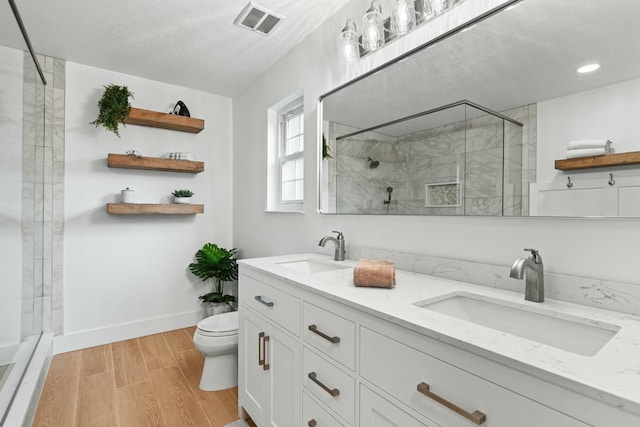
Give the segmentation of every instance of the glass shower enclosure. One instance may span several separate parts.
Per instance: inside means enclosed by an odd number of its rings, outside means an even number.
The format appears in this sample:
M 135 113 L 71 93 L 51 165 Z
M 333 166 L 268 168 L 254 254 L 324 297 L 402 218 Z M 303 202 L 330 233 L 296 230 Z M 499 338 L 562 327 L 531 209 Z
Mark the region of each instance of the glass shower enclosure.
M 356 214 L 522 216 L 525 201 L 523 193 L 527 181 L 523 169 L 523 124 L 502 114 L 465 100 L 365 129 L 359 129 L 336 123 L 326 123 L 324 131 L 334 156 L 325 162 L 328 170 L 328 186 L 327 208 L 322 213 Z
M 0 40 L 0 180 L 4 186 L 3 198 L 0 208 L 0 426 L 9 423 L 7 416 L 25 376 L 44 329 L 46 307 L 44 303 L 47 272 L 45 265 L 47 241 L 46 232 L 50 225 L 45 221 L 46 201 L 45 177 L 50 170 L 44 167 L 45 159 L 52 155 L 51 147 L 45 147 L 45 85 L 30 54 L 19 48 L 4 46 L 6 40 Z M 6 5 L 1 8 L 2 13 L 11 13 Z M 15 31 L 19 36 L 19 26 L 15 25 Z

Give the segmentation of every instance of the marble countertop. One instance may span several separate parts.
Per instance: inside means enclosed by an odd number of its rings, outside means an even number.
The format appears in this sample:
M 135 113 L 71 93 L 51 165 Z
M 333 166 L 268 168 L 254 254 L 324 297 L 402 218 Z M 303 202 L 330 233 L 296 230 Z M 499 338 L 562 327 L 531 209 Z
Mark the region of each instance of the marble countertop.
M 353 261 L 335 262 L 330 257 L 318 254 L 297 254 L 282 256 L 238 260 L 241 265 L 281 279 L 302 289 L 315 293 L 463 349 L 607 403 L 640 415 L 640 317 L 621 313 L 547 299 L 542 303 L 527 302 L 522 294 L 400 270 L 396 272 L 397 286 L 391 290 L 353 286 Z M 532 341 L 420 307 L 414 303 L 432 299 L 436 300 L 454 292 L 467 292 L 489 299 L 497 299 L 530 311 L 543 311 L 557 317 L 574 316 L 594 325 L 614 325 L 620 329 L 594 356 L 584 356 Z M 350 267 L 323 272 L 306 273 L 281 265 L 283 263 L 309 259 Z

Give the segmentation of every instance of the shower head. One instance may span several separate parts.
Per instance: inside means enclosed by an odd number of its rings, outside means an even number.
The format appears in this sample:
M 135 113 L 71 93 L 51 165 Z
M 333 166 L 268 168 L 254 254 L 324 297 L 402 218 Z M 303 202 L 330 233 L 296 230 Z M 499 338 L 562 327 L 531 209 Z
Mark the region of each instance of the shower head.
M 393 188 L 390 186 L 389 187 L 388 186 L 386 190 L 390 195 L 393 191 Z
M 379 161 L 374 160 L 370 157 L 368 157 L 369 164 L 369 168 L 372 169 L 374 169 L 378 167 L 380 163 Z

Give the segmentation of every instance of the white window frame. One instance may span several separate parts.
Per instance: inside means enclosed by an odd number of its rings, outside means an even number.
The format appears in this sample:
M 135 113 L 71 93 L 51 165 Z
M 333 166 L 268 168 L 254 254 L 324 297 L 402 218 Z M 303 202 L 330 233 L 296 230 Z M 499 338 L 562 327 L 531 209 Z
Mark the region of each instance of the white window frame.
M 288 155 L 286 154 L 286 146 L 290 135 L 287 134 L 287 120 L 296 116 L 301 116 L 301 122 L 304 122 L 304 115 L 303 100 L 299 99 L 290 104 L 278 112 L 279 124 L 278 147 L 277 195 L 278 204 L 287 211 L 293 208 L 302 208 L 304 200 L 304 170 L 302 179 L 303 193 L 301 199 L 289 200 L 283 200 L 283 167 L 286 162 L 293 161 L 300 159 L 304 159 L 304 125 L 302 125 L 302 132 L 296 136 L 302 137 L 302 150 Z

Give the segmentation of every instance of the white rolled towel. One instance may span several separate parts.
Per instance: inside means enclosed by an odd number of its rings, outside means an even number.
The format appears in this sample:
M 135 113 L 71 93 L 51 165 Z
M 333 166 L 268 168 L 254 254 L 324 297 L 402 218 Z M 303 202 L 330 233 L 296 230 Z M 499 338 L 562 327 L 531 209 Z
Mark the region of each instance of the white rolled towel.
M 566 155 L 566 159 L 576 158 L 589 157 L 598 156 L 602 156 L 607 154 L 610 152 L 606 148 L 591 148 L 579 149 L 567 150 Z
M 583 139 L 581 140 L 574 140 L 569 142 L 568 146 L 568 150 L 584 149 L 588 149 L 603 148 L 608 149 L 608 148 L 612 142 L 606 139 Z

